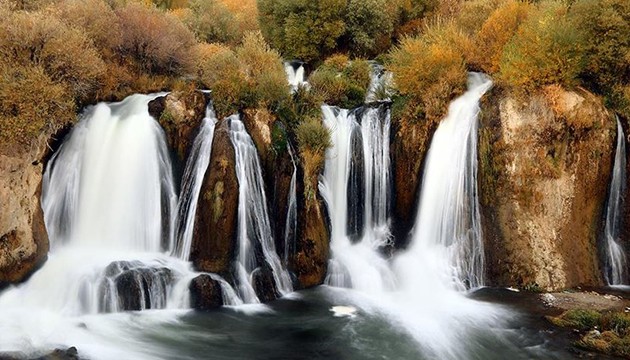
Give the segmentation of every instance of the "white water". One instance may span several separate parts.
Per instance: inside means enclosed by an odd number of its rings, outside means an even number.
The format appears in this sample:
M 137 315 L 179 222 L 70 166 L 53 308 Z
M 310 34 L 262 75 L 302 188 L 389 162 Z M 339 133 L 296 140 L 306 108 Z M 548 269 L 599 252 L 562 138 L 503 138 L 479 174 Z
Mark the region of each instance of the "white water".
M 199 132 L 195 139 L 188 159 L 187 160 L 182 182 L 181 194 L 178 205 L 178 220 L 176 233 L 177 239 L 177 246 L 175 250 L 175 255 L 181 259 L 185 260 L 189 260 L 191 246 L 192 242 L 195 218 L 198 200 L 204 177 L 208 168 L 210 160 L 215 127 L 217 120 L 211 102 L 207 107 L 205 117 L 202 122 Z
M 304 69 L 303 65 L 298 65 L 297 70 L 291 62 L 284 62 L 285 74 L 286 72 L 288 82 L 291 87 L 292 92 L 295 92 L 301 86 L 308 86 L 308 82 L 304 81 Z
M 297 227 L 297 202 L 296 198 L 297 190 L 297 168 L 292 148 L 292 146 L 287 141 L 287 150 L 289 153 L 293 167 L 293 171 L 290 183 L 287 206 L 287 211 L 284 235 L 284 267 L 288 266 L 290 256 L 292 251 L 295 251 L 295 246 Z
M 619 119 L 617 119 L 617 143 L 612 178 L 609 193 L 604 234 L 605 259 L 604 270 L 604 275 L 605 279 L 609 285 L 628 285 L 628 274 L 627 261 L 624 249 L 620 243 L 621 201 L 622 194 L 625 192 L 625 187 L 626 175 L 625 171 L 626 167 L 625 136 Z
M 237 260 L 236 258 L 238 290 L 240 296 L 245 303 L 258 303 L 259 299 L 254 292 L 252 274 L 259 266 L 255 254 L 255 247 L 259 245 L 263 256 L 272 271 L 278 292 L 283 295 L 292 291 L 291 281 L 287 271 L 283 266 L 275 249 L 271 228 L 260 162 L 254 143 L 237 115 L 228 118 L 230 130 L 230 137 L 235 149 L 236 167 L 236 172 L 239 183 L 239 194 L 237 240 Z
M 389 116 L 372 117 L 368 110 L 362 119 L 366 188 L 366 230 L 362 239 L 356 244 L 351 243 L 346 233 L 347 192 L 351 131 L 358 125 L 345 109 L 336 114 L 331 108 L 323 107 L 325 125 L 331 130 L 333 146 L 327 151 L 325 171 L 320 187 L 329 207 L 332 223 L 331 249 L 334 254 L 326 283 L 335 286 L 350 286 L 355 292 L 353 302 L 371 312 L 381 312 L 412 335 L 431 358 L 465 359 L 474 345 L 473 334 L 500 328 L 508 317 L 500 308 L 468 299 L 462 290 L 483 285 L 483 259 L 476 186 L 476 131 L 479 98 L 491 87 L 491 81 L 481 74 L 470 74 L 469 90 L 450 104 L 448 115 L 440 124 L 433 138 L 427 157 L 418 213 L 409 248 L 388 259 L 378 250 L 387 243 L 388 225 L 387 205 L 390 195 L 388 191 L 389 157 Z
M 170 256 L 174 249 L 173 229 L 177 199 L 174 190 L 171 165 L 163 132 L 148 112 L 148 102 L 159 95 L 133 95 L 119 103 L 101 103 L 88 109 L 48 165 L 44 178 L 42 193 L 42 205 L 52 247 L 46 263 L 25 283 L 0 293 L 0 351 L 22 351 L 33 356 L 60 346 L 77 346 L 83 356 L 94 358 L 154 358 L 159 355 L 145 356 L 146 350 L 138 348 L 133 337 L 123 331 L 131 320 L 148 324 L 175 321 L 180 309 L 189 309 L 188 283 L 197 275 L 189 262 Z M 225 304 L 236 305 L 242 303 L 227 283 L 215 275 L 210 275 L 221 282 Z M 167 309 L 160 312 L 144 311 L 138 316 L 103 314 L 128 310 Z M 210 116 L 201 131 L 208 135 Z

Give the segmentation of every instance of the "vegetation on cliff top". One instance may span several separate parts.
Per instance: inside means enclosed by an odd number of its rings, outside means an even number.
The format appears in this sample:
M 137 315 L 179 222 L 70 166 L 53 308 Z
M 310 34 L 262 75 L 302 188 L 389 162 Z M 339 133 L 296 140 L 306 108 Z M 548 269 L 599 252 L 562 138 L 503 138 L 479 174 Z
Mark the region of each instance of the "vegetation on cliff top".
M 297 126 L 296 117 L 317 109 L 321 101 L 350 108 L 361 104 L 369 81 L 369 65 L 363 58 L 376 58 L 394 72 L 394 114 L 410 124 L 424 120 L 435 121 L 442 117 L 450 100 L 465 89 L 466 71 L 479 70 L 490 74 L 499 86 L 522 92 L 538 91 L 544 85 L 557 84 L 567 87 L 583 86 L 606 97 L 608 106 L 630 118 L 630 4 L 624 0 L 544 0 L 537 2 L 510 0 L 356 0 L 249 0 L 245 1 L 223 0 L 5 0 L 0 3 L 0 13 L 4 20 L 0 27 L 0 83 L 0 141 L 27 146 L 39 133 L 73 121 L 76 111 L 84 105 L 102 100 L 118 100 L 134 92 L 150 92 L 183 87 L 185 83 L 211 87 L 219 114 L 223 115 L 250 107 L 265 107 L 277 114 L 293 134 Z M 288 95 L 281 58 L 303 60 L 311 70 L 312 93 L 309 97 Z M 32 107 L 35 96 L 40 106 Z M 309 112 L 295 109 L 309 107 Z

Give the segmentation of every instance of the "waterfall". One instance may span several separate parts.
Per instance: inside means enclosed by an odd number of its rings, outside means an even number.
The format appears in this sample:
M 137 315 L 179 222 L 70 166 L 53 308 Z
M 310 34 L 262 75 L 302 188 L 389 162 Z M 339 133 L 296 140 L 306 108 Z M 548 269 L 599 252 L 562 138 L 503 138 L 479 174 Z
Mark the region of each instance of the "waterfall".
M 291 281 L 288 273 L 282 265 L 279 257 L 276 252 L 272 234 L 260 162 L 256 148 L 244 125 L 236 114 L 228 118 L 230 130 L 230 138 L 234 146 L 236 162 L 236 171 L 239 184 L 239 199 L 238 210 L 236 276 L 240 295 L 245 303 L 254 303 L 259 301 L 255 293 L 253 283 L 253 273 L 258 267 L 259 263 L 256 256 L 257 247 L 260 247 L 264 260 L 270 268 L 279 294 L 286 294 L 292 291 Z
M 605 226 L 604 233 L 604 250 L 605 254 L 604 275 L 606 281 L 608 285 L 624 285 L 628 284 L 628 276 L 627 261 L 624 249 L 620 242 L 621 204 L 621 199 L 625 191 L 626 173 L 625 175 L 626 164 L 625 137 L 621 123 L 617 117 L 617 141 L 614 164 L 607 205 Z
M 192 150 L 191 158 L 186 167 L 180 204 L 175 191 L 172 168 L 164 132 L 148 112 L 148 103 L 162 94 L 133 95 L 118 103 L 100 103 L 86 109 L 78 123 L 47 165 L 42 188 L 42 209 L 52 248 L 46 263 L 22 286 L 9 289 L 0 295 L 0 308 L 15 314 L 50 312 L 72 319 L 81 315 L 132 310 L 190 308 L 188 283 L 198 275 L 187 260 L 197 199 L 203 177 L 208 165 L 216 117 L 209 106 Z M 210 275 L 221 284 L 225 304 L 241 304 L 228 283 L 215 274 Z M 7 323 L 9 331 L 22 326 L 19 320 Z M 175 223 L 178 228 L 178 246 L 175 248 Z M 180 258 L 168 255 L 177 254 Z
M 308 84 L 304 79 L 305 74 L 304 73 L 304 68 L 302 64 L 298 62 L 285 62 L 284 64 L 285 72 L 287 76 L 287 80 L 293 92 L 297 91 L 298 87 L 303 86 L 307 86 Z
M 331 215 L 331 241 L 332 257 L 325 282 L 333 286 L 354 288 L 369 292 L 381 292 L 395 287 L 395 281 L 387 260 L 380 254 L 380 249 L 388 244 L 390 236 L 389 223 L 390 179 L 391 175 L 389 149 L 390 112 L 384 104 L 376 108 L 368 108 L 363 111 L 351 111 L 326 106 L 322 107 L 324 123 L 331 133 L 332 147 L 327 150 L 324 174 L 320 183 L 320 189 Z M 357 120 L 356 115 L 360 115 L 361 125 Z M 362 163 L 356 164 L 357 158 Z
M 124 250 L 152 251 L 171 250 L 173 246 L 173 228 L 177 197 L 174 190 L 171 164 L 162 130 L 148 113 L 147 104 L 156 96 L 132 95 L 120 103 L 106 104 L 102 103 L 90 108 L 72 132 L 71 136 L 49 163 L 43 182 L 42 201 L 46 225 L 54 247 L 62 243 L 70 243 L 75 246 L 114 248 Z
M 210 102 L 206 110 L 206 114 L 203 120 L 198 134 L 195 139 L 188 159 L 187 160 L 182 182 L 182 187 L 181 194 L 178 205 L 178 218 L 176 234 L 177 238 L 177 246 L 175 250 L 175 255 L 184 261 L 189 259 L 192 241 L 197 204 L 203 181 L 205 175 L 210 161 L 215 126 L 217 119 Z
M 293 171 L 290 183 L 287 206 L 287 213 L 284 234 L 284 265 L 288 267 L 290 254 L 295 251 L 296 246 L 295 242 L 297 233 L 297 202 L 296 198 L 297 192 L 297 167 L 295 162 L 294 153 L 291 145 L 287 141 L 287 149 L 289 153 L 293 167 Z
M 462 96 L 450 104 L 448 115 L 440 124 L 433 137 L 427 156 L 421 191 L 419 211 L 413 232 L 413 251 L 418 252 L 436 251 L 443 254 L 441 259 L 445 261 L 453 283 L 458 289 L 475 288 L 483 285 L 484 260 L 478 199 L 477 180 L 477 117 L 479 110 L 478 99 L 492 86 L 492 82 L 484 75 L 473 73 L 469 75 L 469 90 Z

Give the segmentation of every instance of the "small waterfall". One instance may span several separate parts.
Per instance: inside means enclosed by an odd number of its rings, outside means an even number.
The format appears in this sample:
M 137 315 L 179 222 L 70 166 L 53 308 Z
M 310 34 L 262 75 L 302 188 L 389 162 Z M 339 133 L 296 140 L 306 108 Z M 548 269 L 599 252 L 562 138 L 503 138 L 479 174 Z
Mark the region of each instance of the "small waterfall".
M 288 203 L 287 204 L 287 212 L 284 235 L 284 262 L 285 268 L 289 263 L 289 257 L 294 252 L 296 247 L 297 217 L 297 202 L 296 198 L 297 192 L 297 167 L 295 161 L 293 150 L 291 145 L 287 141 L 287 149 L 289 153 L 293 167 L 293 171 L 290 183 Z
M 331 215 L 331 241 L 332 257 L 329 267 L 326 283 L 333 286 L 354 288 L 369 292 L 381 292 L 394 287 L 395 281 L 387 260 L 381 255 L 380 249 L 389 242 L 389 187 L 390 183 L 389 130 L 390 123 L 389 110 L 382 108 L 368 108 L 363 111 L 350 111 L 323 105 L 322 109 L 325 126 L 331 131 L 332 147 L 327 150 L 324 174 L 319 186 Z M 357 122 L 356 114 L 360 115 L 361 124 Z
M 72 132 L 70 139 L 66 141 L 48 164 L 43 182 L 42 201 L 46 225 L 54 247 L 62 243 L 70 243 L 74 246 L 98 247 L 157 252 L 163 250 L 172 251 L 175 211 L 177 202 L 172 175 L 172 169 L 167 147 L 162 130 L 149 114 L 147 108 L 148 102 L 157 96 L 133 95 L 119 103 L 108 104 L 102 103 L 90 108 Z
M 285 74 L 286 72 L 288 82 L 291 87 L 292 92 L 297 91 L 298 87 L 303 86 L 308 86 L 308 83 L 304 79 L 305 76 L 304 71 L 305 71 L 302 63 L 296 62 L 284 62 Z
M 228 118 L 230 130 L 230 137 L 235 149 L 236 165 L 236 171 L 239 184 L 239 194 L 237 240 L 237 265 L 236 276 L 240 295 L 244 302 L 249 303 L 259 302 L 254 290 L 252 275 L 259 265 L 256 255 L 256 249 L 259 245 L 264 260 L 271 269 L 275 283 L 280 294 L 286 294 L 292 291 L 291 281 L 287 271 L 283 267 L 275 249 L 268 212 L 261 167 L 256 148 L 244 125 L 236 114 Z
M 606 219 L 604 233 L 604 250 L 605 254 L 604 275 L 606 281 L 608 285 L 628 285 L 628 274 L 627 261 L 624 249 L 620 242 L 621 204 L 622 193 L 625 194 L 626 167 L 625 137 L 621 123 L 617 117 L 617 141 L 613 171 L 606 211 Z
M 43 180 L 42 195 L 42 208 L 52 247 L 48 260 L 25 284 L 2 293 L 0 300 L 0 309 L 19 312 L 51 311 L 68 317 L 107 312 L 169 308 L 180 309 L 190 307 L 188 284 L 197 274 L 186 260 L 200 184 L 208 164 L 215 118 L 210 106 L 192 150 L 191 161 L 187 164 L 182 197 L 178 211 L 170 158 L 163 131 L 148 112 L 148 103 L 161 94 L 149 95 L 133 95 L 118 103 L 101 103 L 88 108 L 77 125 L 48 164 Z M 220 281 L 227 305 L 241 303 L 227 283 L 215 275 L 210 275 Z M 179 248 L 175 248 L 173 233 L 177 222 Z M 168 255 L 175 253 L 181 258 Z M 176 222 L 177 214 L 182 217 Z
M 484 75 L 472 72 L 469 76 L 468 91 L 450 104 L 447 118 L 442 121 L 434 134 L 427 156 L 420 197 L 419 212 L 416 220 L 410 252 L 420 254 L 434 253 L 438 262 L 443 260 L 443 275 L 450 279 L 444 280 L 460 290 L 478 287 L 484 285 L 484 258 L 478 199 L 477 180 L 477 116 L 479 112 L 479 99 L 492 86 L 492 82 Z
M 210 161 L 215 126 L 217 119 L 212 107 L 212 103 L 209 103 L 206 110 L 206 115 L 202 122 L 199 132 L 194 141 L 185 169 L 182 181 L 182 185 L 181 194 L 178 205 L 178 220 L 176 233 L 177 239 L 177 246 L 175 250 L 175 255 L 184 261 L 189 259 L 192 241 L 197 204 L 203 181 L 205 175 Z

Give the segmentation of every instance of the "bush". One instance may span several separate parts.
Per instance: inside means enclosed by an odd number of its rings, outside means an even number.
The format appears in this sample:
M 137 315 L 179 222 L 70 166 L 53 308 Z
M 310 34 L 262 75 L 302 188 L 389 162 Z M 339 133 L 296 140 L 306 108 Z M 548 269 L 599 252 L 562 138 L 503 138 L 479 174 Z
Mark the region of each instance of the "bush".
M 565 327 L 569 327 L 580 330 L 589 330 L 597 326 L 598 326 L 601 316 L 599 312 L 593 310 L 579 309 L 573 309 L 565 312 L 558 317 L 553 317 L 549 319 L 554 325 Z
M 225 116 L 245 108 L 266 107 L 274 111 L 280 103 L 287 100 L 289 96 L 289 88 L 281 59 L 278 53 L 270 49 L 258 31 L 246 35 L 241 46 L 234 51 L 227 46 L 215 44 L 199 44 L 196 49 L 197 59 L 197 73 L 202 83 L 213 91 L 213 96 L 215 108 L 220 116 Z
M 344 14 L 346 9 L 346 0 L 319 0 L 307 1 L 285 0 L 259 0 L 259 24 L 266 39 L 288 59 L 301 59 L 308 62 L 316 61 L 332 53 L 337 47 L 337 41 L 345 32 Z
M 73 99 L 69 94 L 66 87 L 52 79 L 42 66 L 31 64 L 25 65 L 8 63 L 0 60 L 0 149 L 4 154 L 9 147 L 11 151 L 25 150 L 44 131 L 51 133 L 62 124 L 74 121 L 76 108 Z
M 81 30 L 86 36 L 90 38 L 95 46 L 105 58 L 111 58 L 121 44 L 121 34 L 120 25 L 117 17 L 111 7 L 101 0 L 65 0 L 58 3 L 55 8 L 59 13 L 59 18 L 66 23 Z
M 60 21 L 53 13 L 37 12 L 13 12 L 0 23 L 0 59 L 9 66 L 40 67 L 51 81 L 62 84 L 71 94 L 69 95 L 80 99 L 84 99 L 92 95 L 97 89 L 105 69 L 104 63 L 88 37 L 79 30 L 68 26 Z
M 137 64 L 145 71 L 154 74 L 182 75 L 186 73 L 192 65 L 192 49 L 195 44 L 194 36 L 175 15 L 163 12 L 154 7 L 148 7 L 144 5 L 132 2 L 123 7 L 116 10 L 121 26 L 121 49 L 124 56 L 128 56 L 136 60 Z
M 584 69 L 585 59 L 585 36 L 566 15 L 567 8 L 559 2 L 549 1 L 540 4 L 521 25 L 515 36 L 505 47 L 500 63 L 499 80 L 505 85 L 510 86 L 518 90 L 530 91 L 549 84 L 559 84 L 569 88 L 577 84 L 578 76 Z
M 464 57 L 461 48 L 465 36 L 457 31 L 452 25 L 440 28 L 431 28 L 421 37 L 403 39 L 400 45 L 390 52 L 390 68 L 393 72 L 395 85 L 401 95 L 408 98 L 407 106 L 418 109 L 411 112 L 419 116 L 432 120 L 440 119 L 445 113 L 449 102 L 464 90 L 467 79 L 467 74 Z
M 252 89 L 255 93 L 254 97 L 257 104 L 273 109 L 277 108 L 278 104 L 289 97 L 289 88 L 283 63 L 279 53 L 271 49 L 262 36 L 261 32 L 251 32 L 246 34 L 243 40 L 243 44 L 237 48 L 236 53 L 242 65 L 244 71 Z
M 578 28 L 582 30 L 589 41 L 585 43 L 586 63 L 582 76 L 595 89 L 606 93 L 618 83 L 630 84 L 630 2 L 623 0 L 578 0 L 572 5 L 569 15 Z
M 330 132 L 323 124 L 320 118 L 316 117 L 308 117 L 300 123 L 296 130 L 296 134 L 300 148 L 313 152 L 323 154 L 327 148 L 331 146 Z
M 234 16 L 222 2 L 218 0 L 191 0 L 188 10 L 183 17 L 183 20 L 186 24 L 195 34 L 200 41 L 209 42 L 217 42 L 235 44 L 239 42 L 243 35 L 240 30 Z
M 520 2 L 515 0 L 511 0 L 502 4 L 502 6 L 495 10 L 484 23 L 476 37 L 475 42 L 475 50 L 472 57 L 471 62 L 483 71 L 490 74 L 494 74 L 499 70 L 499 66 L 505 45 L 512 39 L 521 23 L 525 20 L 531 8 L 530 3 Z
M 370 76 L 371 68 L 367 61 L 359 59 L 350 62 L 348 58 L 342 55 L 336 55 L 326 60 L 323 65 L 313 72 L 309 78 L 309 82 L 312 90 L 320 100 L 330 105 L 337 106 L 344 108 L 353 108 L 362 105 L 365 100 L 366 93 L 370 83 Z
M 347 7 L 346 14 L 347 35 L 350 40 L 350 47 L 354 55 L 373 57 L 389 47 L 394 27 L 394 16 L 387 11 L 387 0 L 350 0 Z

